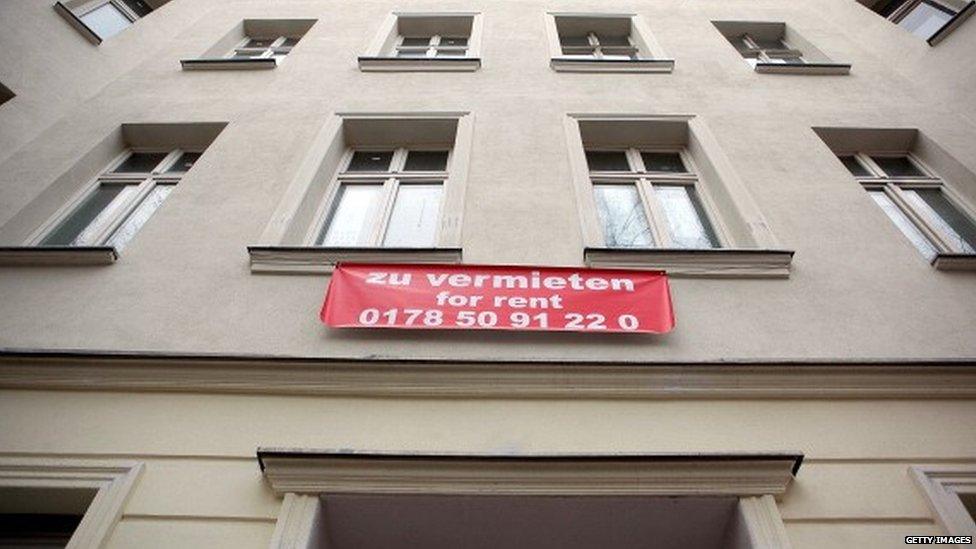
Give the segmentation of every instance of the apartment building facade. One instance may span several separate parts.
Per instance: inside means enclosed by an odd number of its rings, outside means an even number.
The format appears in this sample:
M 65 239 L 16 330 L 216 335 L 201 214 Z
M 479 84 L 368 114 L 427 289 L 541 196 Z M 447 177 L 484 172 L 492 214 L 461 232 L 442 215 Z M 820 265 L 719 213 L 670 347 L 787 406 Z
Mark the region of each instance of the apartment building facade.
M 973 536 L 976 495 L 976 32 L 973 2 L 821 0 L 451 1 L 211 0 L 26 1 L 0 4 L 0 541 L 82 547 L 895 547 L 915 536 Z M 492 330 L 475 306 L 467 330 L 378 328 L 383 310 L 353 329 L 326 326 L 319 315 L 337 263 L 430 269 L 565 268 L 581 277 L 605 269 L 667 274 L 675 327 L 666 333 L 611 333 L 509 317 L 511 330 Z

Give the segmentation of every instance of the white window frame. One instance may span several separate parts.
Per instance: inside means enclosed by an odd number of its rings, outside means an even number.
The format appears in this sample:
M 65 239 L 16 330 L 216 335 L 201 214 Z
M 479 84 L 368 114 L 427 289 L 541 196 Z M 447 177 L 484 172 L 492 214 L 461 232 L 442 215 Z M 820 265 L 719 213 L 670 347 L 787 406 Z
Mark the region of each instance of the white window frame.
M 466 46 L 441 46 L 440 43 L 444 36 L 437 34 L 431 36 L 426 47 L 420 46 L 404 46 L 403 43 L 406 38 L 416 38 L 414 37 L 398 36 L 393 55 L 399 58 L 401 52 L 419 52 L 424 51 L 427 58 L 438 57 L 438 51 L 463 52 L 463 55 L 445 56 L 443 57 L 450 57 L 461 58 L 468 57 L 468 52 L 470 40 L 470 36 L 464 37 L 458 37 L 450 36 L 446 38 L 465 38 L 466 42 Z M 406 58 L 412 56 L 402 56 Z
M 807 64 L 802 51 L 794 48 L 782 37 L 777 39 L 786 47 L 782 48 L 764 48 L 760 47 L 753 37 L 746 33 L 739 38 L 742 43 L 746 46 L 746 49 L 740 50 L 745 58 L 750 64 L 761 63 L 776 63 L 776 59 L 797 59 L 801 62 L 792 64 Z
M 656 195 L 654 185 L 681 186 L 692 187 L 701 203 L 702 212 L 711 228 L 717 242 L 713 249 L 720 249 L 726 247 L 729 240 L 724 229 L 713 213 L 715 209 L 710 198 L 704 188 L 699 183 L 698 171 L 690 154 L 684 148 L 626 148 L 588 147 L 583 152 L 624 152 L 631 171 L 589 171 L 591 187 L 598 185 L 635 185 L 644 208 L 644 212 L 652 233 L 653 244 L 650 248 L 674 248 L 670 233 L 667 215 Z M 648 172 L 641 156 L 641 152 L 652 153 L 671 153 L 678 154 L 687 171 L 684 173 Z
M 203 152 L 198 150 L 146 148 L 130 148 L 120 155 L 101 173 L 80 190 L 28 239 L 27 246 L 37 247 L 65 221 L 72 216 L 85 201 L 103 185 L 136 185 L 137 191 L 123 203 L 121 207 L 92 238 L 92 242 L 81 246 L 69 246 L 73 248 L 102 247 L 157 185 L 178 185 L 186 172 L 166 172 L 185 152 L 198 153 Z M 168 154 L 149 172 L 112 173 L 112 171 L 123 163 L 134 153 L 164 153 Z
M 289 54 L 294 46 L 284 46 L 285 41 L 291 37 L 283 36 L 279 36 L 275 38 L 270 46 L 263 48 L 249 48 L 244 46 L 253 39 L 263 39 L 251 36 L 247 36 L 243 39 L 225 56 L 228 58 L 235 58 L 236 54 L 243 52 L 253 54 L 250 58 L 274 58 L 279 59 Z
M 307 247 L 316 247 L 320 235 L 326 230 L 330 215 L 343 185 L 370 184 L 382 186 L 382 194 L 378 211 L 379 220 L 373 220 L 374 225 L 369 241 L 365 244 L 350 246 L 383 249 L 383 243 L 400 185 L 439 183 L 442 187 L 441 201 L 434 238 L 429 248 L 437 247 L 440 240 L 448 183 L 454 151 L 451 144 L 403 147 L 391 147 L 376 146 L 348 148 L 345 152 L 338 171 L 330 184 L 330 189 L 325 198 L 319 206 L 310 229 L 304 239 L 303 245 Z M 448 153 L 445 171 L 413 171 L 407 172 L 403 170 L 410 151 L 444 151 Z M 349 172 L 348 168 L 356 152 L 387 151 L 393 151 L 388 172 Z
M 950 535 L 957 536 L 963 535 L 976 536 L 976 523 L 960 499 L 959 494 L 976 494 L 976 466 L 960 464 L 952 465 L 916 465 L 909 468 L 911 476 L 926 497 L 928 505 L 935 515 L 937 520 Z
M 586 35 L 590 46 L 564 46 L 560 36 L 560 46 L 562 55 L 569 57 L 591 57 L 597 60 L 605 59 L 604 49 L 619 50 L 623 50 L 627 49 L 631 50 L 630 59 L 635 60 L 641 59 L 640 50 L 635 44 L 630 35 L 626 36 L 629 46 L 605 46 L 601 45 L 598 34 L 590 32 Z M 565 49 L 576 50 L 589 50 L 591 54 L 579 53 L 567 53 Z M 619 56 L 619 54 L 608 54 L 612 56 Z
M 903 189 L 938 189 L 949 203 L 971 221 L 976 220 L 972 209 L 929 167 L 912 153 L 877 153 L 846 152 L 838 153 L 838 157 L 852 157 L 870 174 L 866 176 L 853 175 L 866 191 L 882 190 L 885 194 L 913 224 L 939 253 L 972 255 L 953 245 L 951 238 L 927 220 L 924 215 L 917 211 L 905 197 Z M 924 175 L 918 176 L 888 176 L 880 166 L 870 157 L 905 157 Z

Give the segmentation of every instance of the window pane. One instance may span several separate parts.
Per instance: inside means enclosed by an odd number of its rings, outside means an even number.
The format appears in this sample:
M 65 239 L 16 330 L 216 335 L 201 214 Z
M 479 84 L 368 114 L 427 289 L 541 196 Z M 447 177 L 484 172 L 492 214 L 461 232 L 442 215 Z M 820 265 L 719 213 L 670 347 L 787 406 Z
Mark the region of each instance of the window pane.
M 909 11 L 898 23 L 901 26 L 913 34 L 923 39 L 928 39 L 931 37 L 954 16 L 954 13 L 932 2 L 923 1 Z
M 120 10 L 108 2 L 81 16 L 80 19 L 98 36 L 103 40 L 115 35 L 131 25 L 132 23 Z
M 176 185 L 156 185 L 112 235 L 106 243 L 121 250 L 134 236 L 148 220 L 173 190 Z
M 420 50 L 412 49 L 406 50 L 400 49 L 397 53 L 397 57 L 422 58 L 427 57 L 427 49 Z
M 956 251 L 960 253 L 976 253 L 976 227 L 970 219 L 952 205 L 939 189 L 903 189 L 906 199 L 923 218 L 940 233 L 949 240 L 949 245 Z
M 346 171 L 353 172 L 385 172 L 389 171 L 391 160 L 392 162 L 393 151 L 355 151 L 348 167 Z
M 933 245 L 919 230 L 887 195 L 881 190 L 868 190 L 869 194 L 888 216 L 892 221 L 927 260 L 931 261 L 935 257 L 937 250 Z
M 183 152 L 175 163 L 166 170 L 167 173 L 174 172 L 185 172 L 190 170 L 202 154 L 198 152 Z
M 110 185 L 102 184 L 71 214 L 50 234 L 41 242 L 41 246 L 89 246 L 98 244 L 95 240 L 96 235 L 107 226 L 126 202 L 136 191 L 136 185 Z
M 434 247 L 439 218 L 442 188 L 442 184 L 417 184 L 405 185 L 401 184 L 398 189 L 396 198 L 386 232 L 383 244 L 390 247 Z
M 586 151 L 586 158 L 590 171 L 631 171 L 625 153 L 621 151 Z
M 150 173 L 169 153 L 146 153 L 134 152 L 117 167 L 111 171 L 114 173 Z
M 679 248 L 714 248 L 718 246 L 717 239 L 698 198 L 695 189 L 690 186 L 660 186 L 654 185 L 654 189 L 656 197 L 667 217 L 669 232 L 673 246 Z
M 153 11 L 153 8 L 147 3 L 143 0 L 122 0 L 124 4 L 136 14 L 140 17 L 144 17 Z
M 462 47 L 467 46 L 468 39 L 465 37 L 441 37 L 440 46 L 457 46 Z
M 759 48 L 764 49 L 787 49 L 787 47 L 780 38 L 759 38 L 752 36 L 753 41 L 756 43 Z
M 679 154 L 675 153 L 643 152 L 641 154 L 646 171 L 651 172 L 688 173 L 681 159 Z
M 853 156 L 840 156 L 839 158 L 844 165 L 850 172 L 853 175 L 859 177 L 871 176 L 871 173 Z
M 586 47 L 590 46 L 589 40 L 587 36 L 564 36 L 560 35 L 560 44 L 565 47 Z
M 297 43 L 299 40 L 299 38 L 294 38 L 288 37 L 290 38 L 286 38 L 280 47 L 294 47 Z
M 431 37 L 404 37 L 401 43 L 402 46 L 409 46 L 418 47 L 429 46 Z
M 247 43 L 242 47 L 247 48 L 260 48 L 265 49 L 270 47 L 278 38 L 249 38 Z
M 619 35 L 611 36 L 598 34 L 597 37 L 600 46 L 607 47 L 618 46 L 631 47 L 631 44 L 627 36 Z
M 238 58 L 258 58 L 264 56 L 264 51 L 252 51 L 236 50 L 233 57 Z
M 881 157 L 871 156 L 872 160 L 874 160 L 889 177 L 916 176 L 925 176 L 908 158 L 903 156 L 899 157 Z
M 466 50 L 460 49 L 436 49 L 436 57 L 465 57 L 467 54 Z
M 654 245 L 648 221 L 635 185 L 594 185 L 594 191 L 598 214 L 603 230 L 606 247 L 617 248 L 650 247 Z
M 637 51 L 633 48 L 602 48 L 603 58 L 606 59 L 615 59 L 624 60 L 637 59 Z
M 341 186 L 333 204 L 329 219 L 322 234 L 317 241 L 317 245 L 328 246 L 361 246 L 370 244 L 370 237 L 375 224 L 379 208 L 380 199 L 383 189 L 382 185 L 345 185 Z
M 410 151 L 405 162 L 404 171 L 443 171 L 447 170 L 448 151 Z

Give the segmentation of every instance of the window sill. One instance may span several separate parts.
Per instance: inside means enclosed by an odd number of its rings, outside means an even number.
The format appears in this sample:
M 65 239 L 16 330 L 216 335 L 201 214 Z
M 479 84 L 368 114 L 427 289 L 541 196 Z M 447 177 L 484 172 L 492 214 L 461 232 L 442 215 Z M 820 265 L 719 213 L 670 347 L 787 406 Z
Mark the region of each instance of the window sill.
M 274 69 L 277 65 L 276 59 L 270 58 L 217 58 L 185 59 L 181 60 L 181 66 L 184 71 L 191 70 L 257 70 Z
M 476 57 L 454 58 L 410 58 L 388 57 L 358 57 L 358 63 L 361 71 L 372 72 L 425 72 L 429 71 L 442 72 L 465 72 L 478 70 L 481 66 L 481 59 Z
M 976 271 L 976 254 L 962 254 L 938 253 L 932 264 L 936 269 L 950 271 Z
M 927 41 L 930 46 L 935 46 L 950 34 L 951 32 L 976 11 L 976 0 L 972 0 L 967 5 L 948 21 L 937 31 Z
M 605 60 L 584 59 L 561 57 L 555 57 L 550 59 L 550 65 L 553 70 L 559 72 L 608 72 L 612 73 L 625 72 L 648 73 L 672 73 L 675 63 L 673 59 Z
M 81 266 L 88 265 L 109 265 L 115 263 L 119 257 L 115 248 L 110 246 L 88 247 L 37 247 L 21 246 L 19 247 L 0 247 L 0 266 L 42 266 L 71 265 Z
M 663 269 L 672 277 L 730 278 L 789 278 L 790 266 L 794 252 L 789 250 L 743 249 L 636 249 L 584 248 L 584 258 L 587 266 L 641 269 Z
M 317 274 L 331 273 L 338 262 L 383 263 L 418 263 L 433 264 L 460 263 L 462 256 L 461 248 L 392 248 L 362 247 L 342 248 L 320 247 L 248 246 L 251 273 Z
M 760 73 L 777 74 L 795 74 L 818 75 L 845 75 L 850 74 L 851 64 L 833 63 L 782 64 L 774 63 L 757 63 L 755 67 L 755 71 Z
M 102 39 L 90 28 L 68 7 L 59 1 L 53 5 L 54 10 L 74 28 L 87 40 L 91 43 L 97 46 L 101 44 Z

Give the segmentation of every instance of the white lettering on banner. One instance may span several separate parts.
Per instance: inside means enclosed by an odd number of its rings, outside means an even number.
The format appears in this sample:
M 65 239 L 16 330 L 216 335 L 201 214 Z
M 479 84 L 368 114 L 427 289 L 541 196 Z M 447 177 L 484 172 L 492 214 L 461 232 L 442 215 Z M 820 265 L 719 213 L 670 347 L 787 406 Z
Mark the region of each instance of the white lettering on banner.
M 542 278 L 539 271 L 531 271 L 530 276 L 518 275 L 479 275 L 435 273 L 427 273 L 426 278 L 430 286 L 435 288 L 445 286 L 456 288 L 465 288 L 469 287 L 503 289 L 563 289 L 567 288 L 580 291 L 587 290 L 601 291 L 606 290 L 635 292 L 633 279 L 624 278 L 584 277 L 578 273 L 572 273 L 566 277 L 550 276 Z M 408 273 L 369 272 L 366 277 L 366 284 L 387 285 L 410 285 L 412 276 Z

